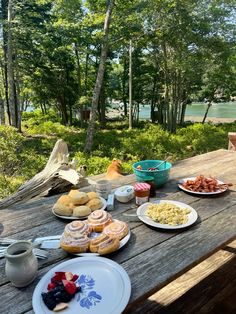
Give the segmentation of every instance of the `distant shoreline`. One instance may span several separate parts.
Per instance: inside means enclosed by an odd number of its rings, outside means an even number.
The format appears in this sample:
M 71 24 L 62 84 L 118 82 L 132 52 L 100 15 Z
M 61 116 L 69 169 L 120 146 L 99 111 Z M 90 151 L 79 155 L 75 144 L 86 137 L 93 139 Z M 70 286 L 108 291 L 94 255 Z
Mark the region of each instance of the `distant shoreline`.
M 236 121 L 236 118 L 227 118 L 211 117 L 207 117 L 205 121 L 205 122 L 220 123 L 231 123 L 235 121 Z M 186 121 L 197 122 L 202 122 L 203 118 L 204 117 L 198 116 L 185 116 L 185 123 Z
M 235 121 L 236 121 L 236 118 L 229 118 L 211 117 L 207 117 L 205 121 L 206 122 L 211 122 L 216 124 L 219 123 L 231 123 Z M 120 115 L 122 115 L 120 111 L 116 109 L 109 109 L 109 110 L 106 114 L 107 117 L 110 118 L 117 118 L 122 116 Z M 203 116 L 187 116 L 189 115 L 185 116 L 185 123 L 186 121 L 197 122 L 202 122 L 203 118 Z M 144 120 L 142 117 L 140 120 Z

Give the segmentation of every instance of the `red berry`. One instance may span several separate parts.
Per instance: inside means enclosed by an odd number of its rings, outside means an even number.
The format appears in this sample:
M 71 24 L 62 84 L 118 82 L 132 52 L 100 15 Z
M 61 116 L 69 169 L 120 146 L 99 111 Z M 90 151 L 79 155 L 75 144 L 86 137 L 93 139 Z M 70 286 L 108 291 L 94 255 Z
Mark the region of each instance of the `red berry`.
M 66 291 L 70 294 L 73 295 L 76 293 L 76 286 L 74 282 L 66 280 L 62 280 L 64 286 Z
M 65 272 L 55 272 L 55 275 L 51 278 L 51 282 L 57 284 L 57 283 L 62 281 L 62 280 L 66 278 L 65 276 Z
M 47 289 L 49 291 L 55 288 L 56 286 L 56 284 L 51 282 L 51 283 L 48 284 Z
M 56 275 L 60 276 L 61 280 L 64 279 L 66 279 L 65 272 L 55 272 Z
M 72 280 L 74 283 L 79 277 L 79 276 L 75 274 L 74 273 Z

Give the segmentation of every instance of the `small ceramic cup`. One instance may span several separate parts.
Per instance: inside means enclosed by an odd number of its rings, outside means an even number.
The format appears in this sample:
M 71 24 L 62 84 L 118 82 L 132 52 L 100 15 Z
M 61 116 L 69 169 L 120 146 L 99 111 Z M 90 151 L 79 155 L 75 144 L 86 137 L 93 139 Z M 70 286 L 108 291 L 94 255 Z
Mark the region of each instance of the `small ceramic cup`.
M 112 187 L 110 181 L 106 180 L 100 180 L 96 182 L 93 186 L 93 187 L 95 191 L 95 192 L 99 194 L 99 196 L 104 197 L 102 198 L 107 199 L 109 194 L 111 193 Z
M 6 263 L 5 267 L 5 271 L 7 278 L 11 281 L 14 286 L 19 287 L 24 287 L 30 284 L 34 279 L 37 273 L 38 263 L 37 259 L 33 253 L 33 246 L 31 242 L 27 241 L 17 241 L 8 247 L 5 252 Z

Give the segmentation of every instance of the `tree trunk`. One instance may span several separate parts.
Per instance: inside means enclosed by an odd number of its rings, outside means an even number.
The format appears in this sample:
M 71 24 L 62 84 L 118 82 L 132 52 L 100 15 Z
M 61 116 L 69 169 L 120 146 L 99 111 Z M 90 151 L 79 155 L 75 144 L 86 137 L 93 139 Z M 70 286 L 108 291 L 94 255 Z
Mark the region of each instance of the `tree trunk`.
M 7 26 L 6 28 L 8 17 L 8 0 L 1 0 L 1 9 L 2 27 L 3 47 L 3 65 L 2 69 L 3 75 L 3 79 L 4 91 L 5 95 L 6 109 L 8 117 L 8 123 L 11 124 L 10 110 L 9 103 L 8 85 L 7 66 Z
M 86 54 L 85 69 L 85 78 L 84 82 L 85 81 L 84 85 L 85 89 L 84 91 L 84 95 L 88 95 L 87 94 L 88 85 L 87 87 L 88 79 L 88 65 L 89 57 L 89 53 L 87 52 Z M 87 47 L 87 51 L 88 51 L 89 47 L 88 45 Z
M 100 122 L 102 127 L 104 128 L 106 124 L 106 114 L 105 116 L 106 110 L 106 102 L 105 91 L 104 82 L 103 80 L 103 84 L 102 86 L 99 100 L 100 106 Z M 105 78 L 105 73 L 104 76 Z
M 129 54 L 129 128 L 132 129 L 133 125 L 133 115 L 132 110 L 133 112 L 132 95 L 132 42 L 130 39 Z
M 126 84 L 126 79 L 127 63 L 127 59 L 125 55 L 125 52 L 124 55 L 124 64 L 123 69 L 122 86 L 122 96 L 124 108 L 124 115 L 126 118 L 128 113 L 127 108 L 127 101 Z
M 82 94 L 81 89 L 81 72 L 80 61 L 79 56 L 77 43 L 75 41 L 74 45 L 74 49 L 77 63 L 77 74 L 78 88 L 77 103 L 79 103 L 80 98 Z M 81 118 L 80 122 L 80 126 L 83 127 L 83 123 L 82 114 L 80 114 L 80 118 Z M 80 109 L 82 109 L 81 107 Z
M 105 69 L 105 65 L 107 57 L 108 46 L 109 40 L 108 42 L 109 27 L 111 19 L 113 7 L 114 5 L 114 0 L 111 0 L 108 2 L 106 15 L 104 23 L 104 34 L 103 43 L 101 51 L 100 61 L 98 70 L 97 77 L 93 93 L 92 101 L 92 105 L 90 119 L 87 132 L 86 142 L 85 146 L 84 151 L 88 153 L 91 152 L 93 143 L 93 139 L 95 127 L 96 119 L 96 115 L 98 104 L 100 94 L 103 81 L 104 73 Z
M 202 124 L 204 124 L 207 117 L 207 115 L 212 104 L 212 100 L 209 100 L 207 106 L 207 107 L 203 120 L 202 119 Z
M 0 125 L 5 125 L 5 113 L 4 106 L 4 102 L 1 96 L 0 98 Z
M 9 102 L 11 121 L 11 125 L 17 128 L 18 124 L 18 113 L 17 102 L 15 96 L 15 83 L 14 78 L 13 61 L 13 57 L 12 36 L 12 23 L 13 15 L 12 4 L 12 0 L 9 0 L 8 5 L 8 35 L 7 56 L 7 71 L 9 90 Z

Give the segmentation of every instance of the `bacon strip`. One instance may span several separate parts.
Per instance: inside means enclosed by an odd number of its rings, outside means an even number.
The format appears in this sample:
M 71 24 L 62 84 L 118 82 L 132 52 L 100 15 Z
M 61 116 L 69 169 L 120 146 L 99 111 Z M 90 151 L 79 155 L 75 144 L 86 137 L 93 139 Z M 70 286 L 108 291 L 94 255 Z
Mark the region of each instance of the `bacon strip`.
M 184 183 L 182 185 L 184 188 L 190 191 L 199 192 L 205 192 L 203 193 L 211 192 L 222 191 L 233 185 L 232 183 L 224 184 L 219 184 L 217 180 L 213 177 L 206 177 L 202 175 L 198 175 L 194 180 L 188 180 Z

